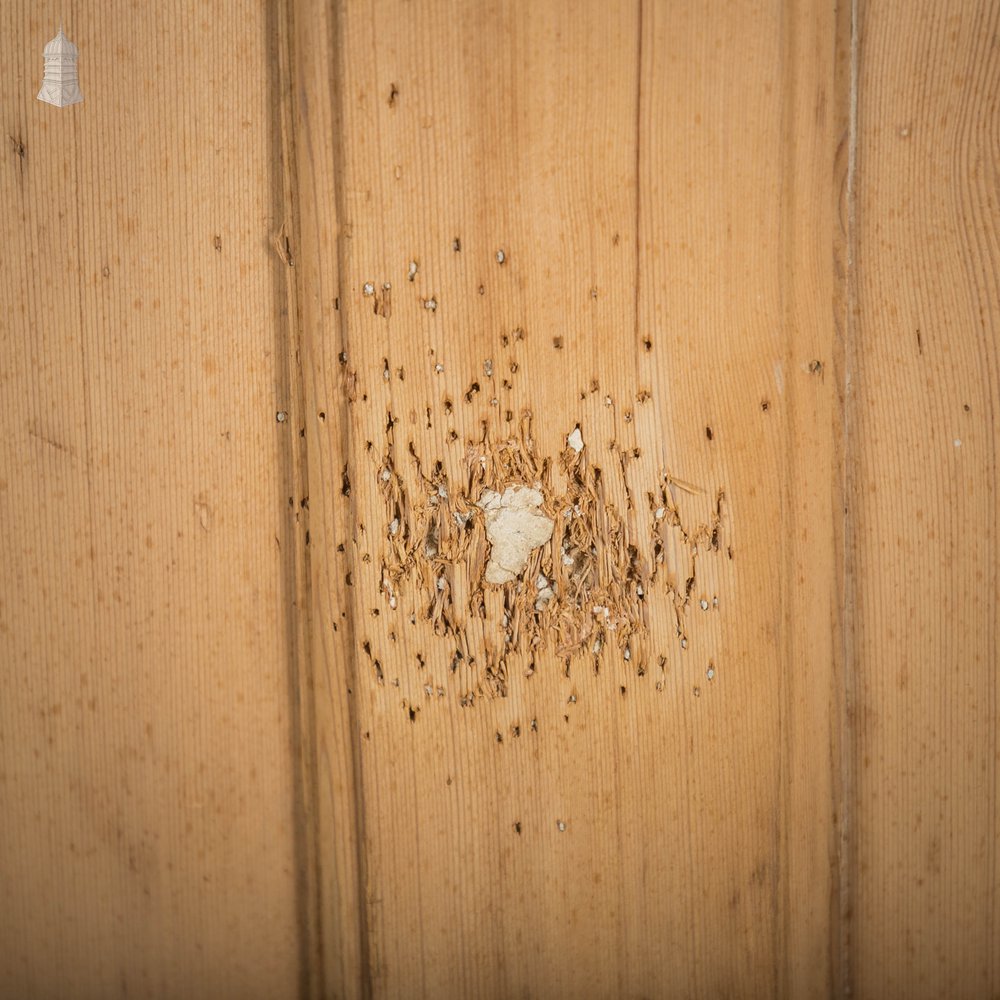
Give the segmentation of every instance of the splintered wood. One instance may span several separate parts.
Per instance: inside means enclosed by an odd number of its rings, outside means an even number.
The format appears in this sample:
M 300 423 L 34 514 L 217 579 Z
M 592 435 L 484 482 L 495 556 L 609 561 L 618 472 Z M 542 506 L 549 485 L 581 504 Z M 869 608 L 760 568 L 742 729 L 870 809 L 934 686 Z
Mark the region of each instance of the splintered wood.
M 536 653 L 548 650 L 560 658 L 568 675 L 574 657 L 585 656 L 596 672 L 610 650 L 643 674 L 650 662 L 649 614 L 668 610 L 680 650 L 686 647 L 699 556 L 718 555 L 722 542 L 724 492 L 716 490 L 710 519 L 685 527 L 677 496 L 699 491 L 663 472 L 637 511 L 627 476 L 628 453 L 621 453 L 610 474 L 617 476 L 628 505 L 622 513 L 609 500 L 602 468 L 590 465 L 579 427 L 568 438 L 568 445 L 556 459 L 538 456 L 531 430 L 531 412 L 523 413 L 515 436 L 497 439 L 487 430 L 483 441 L 467 444 L 461 479 L 451 482 L 440 459 L 424 464 L 409 441 L 404 462 L 399 462 L 392 423 L 386 429 L 387 447 L 372 468 L 384 505 L 384 550 L 379 559 L 381 596 L 386 611 L 431 622 L 434 634 L 457 646 L 467 667 L 461 698 L 467 702 L 485 693 L 506 694 L 509 674 L 516 666 L 528 676 L 536 669 Z M 490 641 L 478 676 L 475 640 L 467 630 L 472 620 Z M 497 562 L 497 548 L 516 553 L 516 566 Z M 664 670 L 668 657 L 661 654 L 656 661 Z M 704 598 L 695 603 L 707 609 L 710 602 Z M 506 526 L 500 518 L 509 510 Z
M 813 359 L 834 371 L 835 139 L 843 110 L 832 84 L 836 23 L 829 5 L 751 7 L 541 2 L 522 6 L 302 7 L 302 32 L 338 46 L 301 101 L 309 117 L 333 100 L 334 142 L 319 130 L 297 145 L 300 189 L 310 198 L 295 274 L 316 259 L 321 281 L 304 286 L 304 353 L 308 429 L 317 705 L 349 715 L 354 782 L 343 787 L 341 730 L 330 730 L 319 778 L 358 810 L 358 856 L 329 852 L 323 878 L 361 893 L 361 926 L 330 923 L 327 955 L 354 948 L 365 957 L 342 992 L 376 996 L 816 996 L 831 979 L 832 772 L 815 748 L 833 747 L 830 615 L 839 569 L 831 526 L 836 380 L 808 371 Z M 334 798 L 323 844 L 342 843 Z

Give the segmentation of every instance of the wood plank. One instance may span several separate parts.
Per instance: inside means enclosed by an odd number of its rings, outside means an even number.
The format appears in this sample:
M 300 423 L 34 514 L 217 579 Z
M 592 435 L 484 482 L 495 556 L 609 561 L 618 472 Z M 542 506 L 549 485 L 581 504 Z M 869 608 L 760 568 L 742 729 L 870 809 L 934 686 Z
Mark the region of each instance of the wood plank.
M 345 607 L 353 622 L 368 985 L 374 995 L 815 995 L 827 992 L 837 964 L 836 843 L 839 563 L 834 513 L 840 472 L 835 209 L 845 161 L 835 159 L 846 116 L 835 59 L 846 21 L 820 5 L 635 4 L 407 5 L 378 1 L 344 6 L 338 19 L 340 328 L 322 327 L 323 393 L 341 384 L 346 412 L 346 479 L 331 458 L 310 465 L 310 497 L 323 493 L 327 538 L 311 555 L 343 568 L 317 585 L 338 589 L 315 606 Z M 491 554 L 482 491 L 539 487 L 555 539 L 530 555 L 522 587 L 483 583 Z M 539 573 L 557 596 L 536 612 Z M 567 447 L 578 426 L 584 450 Z
M 274 997 L 300 988 L 299 914 L 289 649 L 294 551 L 286 459 L 291 423 L 277 424 L 276 411 L 287 408 L 285 268 L 270 245 L 282 203 L 274 19 L 264 8 L 220 1 L 201 5 L 5 3 L 0 11 L 0 117 L 5 135 L 0 190 L 3 254 L 0 260 L 0 525 L 4 577 L 0 590 L 0 815 L 0 977 L 6 993 L 20 997 L 154 995 Z M 60 110 L 36 101 L 44 46 L 62 15 L 79 51 L 84 104 Z
M 999 313 L 997 194 L 1000 9 L 993 2 L 860 4 L 857 156 L 856 307 L 850 412 L 851 630 L 852 704 L 856 735 L 850 872 L 853 920 L 850 934 L 852 982 L 858 996 L 982 997 L 1000 992 L 1000 926 L 998 909 L 997 662 L 998 557 L 996 432 L 999 394 L 997 336 Z
M 306 739 L 304 750 L 307 833 L 311 888 L 310 909 L 310 995 L 349 998 L 366 996 L 368 959 L 365 929 L 364 860 L 361 848 L 360 767 L 359 729 L 353 694 L 357 681 L 355 623 L 345 578 L 348 556 L 344 542 L 353 530 L 353 512 L 344 486 L 350 431 L 341 354 L 346 347 L 340 299 L 340 264 L 345 236 L 341 225 L 342 115 L 340 25 L 337 7 L 322 0 L 298 0 L 290 6 L 288 78 L 293 114 L 287 131 L 295 154 L 292 199 L 297 304 L 293 380 L 299 387 L 291 418 L 304 434 L 305 453 L 300 472 L 304 500 L 299 501 L 307 576 L 302 598 L 308 613 L 308 632 L 302 654 L 308 658 L 301 694 Z
M 694 482 L 722 484 L 726 497 L 726 546 L 731 556 L 719 575 L 719 620 L 702 654 L 716 669 L 716 681 L 703 687 L 711 699 L 685 722 L 688 753 L 668 723 L 661 738 L 678 740 L 673 758 L 684 761 L 688 788 L 700 793 L 678 803 L 668 781 L 641 805 L 645 821 L 674 828 L 668 840 L 689 839 L 688 920 L 694 922 L 692 979 L 705 995 L 826 996 L 839 977 L 836 805 L 839 792 L 840 605 L 838 522 L 842 423 L 838 385 L 841 362 L 834 316 L 839 299 L 834 257 L 843 242 L 836 211 L 848 161 L 836 153 L 847 132 L 847 90 L 836 61 L 850 24 L 828 4 L 731 5 L 709 13 L 703 4 L 648 5 L 649 99 L 643 118 L 639 337 L 652 340 L 652 351 L 637 352 L 645 380 L 651 381 L 667 455 L 676 455 Z M 675 904 L 665 893 L 645 922 L 652 932 L 669 922 Z M 649 934 L 648 962 L 655 956 L 655 935 Z

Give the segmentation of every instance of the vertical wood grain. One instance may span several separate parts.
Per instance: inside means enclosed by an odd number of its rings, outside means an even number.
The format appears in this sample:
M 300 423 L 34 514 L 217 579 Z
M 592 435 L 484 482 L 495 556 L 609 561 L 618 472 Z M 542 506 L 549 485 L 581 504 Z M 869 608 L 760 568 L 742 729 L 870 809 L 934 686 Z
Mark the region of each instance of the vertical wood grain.
M 851 637 L 852 705 L 856 734 L 850 878 L 852 903 L 851 962 L 857 996 L 992 997 L 1000 990 L 1000 928 L 998 924 L 997 649 L 997 435 L 1000 400 L 997 343 L 1000 294 L 996 191 L 1000 158 L 1000 8 L 988 2 L 896 3 L 860 3 L 857 165 L 856 295 L 850 413 Z
M 288 66 L 292 116 L 288 128 L 292 149 L 296 299 L 293 378 L 300 384 L 292 421 L 304 434 L 306 460 L 300 472 L 304 497 L 298 504 L 308 536 L 306 606 L 308 633 L 302 653 L 308 666 L 301 693 L 303 714 L 307 718 L 309 744 L 304 758 L 307 832 L 310 861 L 311 974 L 310 995 L 349 998 L 370 995 L 365 908 L 365 862 L 361 844 L 363 813 L 361 797 L 359 731 L 355 704 L 358 664 L 353 610 L 344 578 L 349 571 L 344 543 L 353 529 L 353 510 L 344 477 L 352 452 L 342 357 L 346 344 L 340 301 L 340 268 L 346 232 L 342 224 L 342 144 L 351 141 L 342 129 L 341 6 L 312 0 L 298 0 L 287 8 Z
M 0 12 L 0 113 L 3 135 L 0 279 L 0 543 L 4 578 L 0 588 L 0 982 L 6 996 L 282 996 L 296 993 L 301 973 L 293 727 L 289 698 L 293 539 L 285 457 L 293 427 L 275 416 L 287 407 L 285 270 L 271 242 L 281 223 L 281 156 L 273 81 L 274 29 L 264 7 L 219 2 L 200 5 L 5 4 Z M 84 104 L 61 110 L 36 101 L 45 44 L 61 18 L 79 49 Z
M 314 398 L 340 396 L 346 440 L 328 416 L 310 472 L 311 510 L 324 492 L 325 542 L 311 554 L 338 568 L 318 583 L 355 632 L 324 639 L 356 664 L 349 697 L 331 687 L 343 718 L 356 698 L 368 982 L 374 995 L 823 995 L 837 965 L 836 828 L 838 733 L 840 398 L 836 270 L 846 102 L 835 63 L 846 21 L 820 6 L 707 9 L 699 4 L 475 6 L 375 2 L 338 8 L 335 93 L 340 103 L 336 199 L 323 184 L 314 246 L 340 234 L 339 283 L 316 301 Z M 614 509 L 647 574 L 653 566 L 651 493 L 668 473 L 683 485 L 668 490 L 697 542 L 683 544 L 669 531 L 663 575 L 682 593 L 689 559 L 697 559 L 678 634 L 663 582 L 633 607 L 649 631 L 597 658 L 556 656 L 553 645 L 515 649 L 505 636 L 513 612 L 497 589 L 468 604 L 487 553 L 479 541 L 455 561 L 413 556 L 417 568 L 385 587 L 404 523 L 424 530 L 427 511 L 476 501 L 475 454 L 533 455 L 553 494 L 566 486 L 559 465 L 574 426 L 582 428 L 586 476 L 601 470 L 602 509 Z M 606 522 L 596 535 L 599 557 L 614 562 L 615 543 Z
M 201 5 L 8 4 L 0 12 L 0 815 L 0 994 L 15 996 L 829 996 L 981 997 L 1000 992 L 997 736 L 998 116 L 1000 14 L 988 0 L 834 4 L 811 0 L 459 3 L 442 0 L 293 0 L 257 5 L 214 0 Z M 479 498 L 511 484 L 538 487 L 555 528 L 514 585 L 482 583 L 491 550 Z M 61 17 L 79 49 L 84 104 L 61 110 L 36 102 L 42 49 Z
M 650 934 L 646 965 L 656 968 L 656 931 L 681 917 L 692 926 L 688 979 L 700 995 L 826 996 L 839 976 L 837 840 L 841 704 L 839 494 L 842 458 L 841 349 L 835 326 L 840 287 L 834 260 L 844 241 L 836 209 L 848 161 L 837 153 L 847 134 L 847 91 L 836 61 L 850 24 L 826 3 L 707 8 L 704 4 L 644 5 L 639 226 L 641 248 L 637 337 L 653 344 L 649 351 L 636 350 L 644 380 L 651 384 L 665 449 L 693 482 L 724 484 L 728 561 L 720 579 L 718 639 L 703 653 L 717 673 L 679 732 L 674 717 L 664 716 L 652 744 L 677 741 L 669 755 L 686 773 L 680 794 L 668 776 L 656 794 L 637 803 L 647 823 L 670 831 L 669 842 L 688 840 L 688 873 L 679 881 L 688 907 L 678 908 L 674 893 L 640 893 Z M 642 856 L 656 855 L 657 839 L 640 841 Z M 647 995 L 666 984 L 647 978 Z
M 687 837 L 692 880 L 685 887 L 695 963 L 689 975 L 704 994 L 825 996 L 839 975 L 836 801 L 839 793 L 840 615 L 839 482 L 841 461 L 840 346 L 834 318 L 840 290 L 835 261 L 844 240 L 836 209 L 847 160 L 837 153 L 847 134 L 847 96 L 836 60 L 849 24 L 828 4 L 706 7 L 702 4 L 646 5 L 641 146 L 639 323 L 653 350 L 637 354 L 654 390 L 665 446 L 693 481 L 725 484 L 729 561 L 720 584 L 721 633 L 707 713 L 686 718 L 683 737 L 667 722 L 659 739 L 679 741 L 674 754 L 687 771 L 687 803 L 674 805 L 669 784 L 643 804 L 644 815 L 677 827 L 670 840 Z M 658 902 L 651 928 L 676 920 L 676 897 L 648 895 Z M 644 840 L 642 853 L 656 852 L 656 840 Z M 650 939 L 647 963 L 655 965 L 655 943 Z M 677 987 L 670 980 L 658 984 L 661 993 Z

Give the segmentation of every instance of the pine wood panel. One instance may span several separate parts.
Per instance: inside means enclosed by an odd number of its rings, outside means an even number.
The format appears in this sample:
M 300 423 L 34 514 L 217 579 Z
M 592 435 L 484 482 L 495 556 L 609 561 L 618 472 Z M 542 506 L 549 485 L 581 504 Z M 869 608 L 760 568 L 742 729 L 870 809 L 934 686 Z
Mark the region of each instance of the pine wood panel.
M 648 734 L 650 754 L 674 741 L 667 757 L 684 762 L 686 791 L 679 795 L 668 772 L 654 795 L 637 780 L 636 809 L 671 841 L 687 841 L 684 908 L 672 892 L 633 891 L 651 931 L 644 964 L 657 970 L 656 930 L 677 920 L 690 928 L 686 975 L 648 978 L 639 994 L 826 996 L 840 981 L 837 859 L 841 691 L 840 652 L 839 481 L 842 458 L 841 349 L 836 332 L 842 306 L 835 268 L 845 241 L 836 210 L 846 176 L 847 103 L 843 67 L 849 23 L 828 4 L 702 5 L 644 5 L 639 225 L 641 253 L 636 354 L 643 380 L 653 385 L 656 420 L 639 438 L 646 448 L 663 436 L 665 453 L 696 483 L 720 483 L 726 492 L 725 561 L 720 572 L 717 635 L 704 645 L 696 635 L 690 648 L 714 665 L 717 676 L 687 708 L 681 734 L 672 711 Z M 659 854 L 655 836 L 638 845 L 649 860 Z
M 997 98 L 1000 75 L 1000 8 L 991 2 L 860 4 L 855 284 L 856 295 L 850 416 L 851 487 L 849 497 L 852 704 L 857 736 L 851 812 L 851 973 L 857 996 L 992 997 L 1000 990 L 1000 927 L 998 923 L 997 548 L 998 279 L 997 171 L 1000 137 Z
M 358 669 L 354 614 L 346 579 L 348 558 L 345 544 L 354 524 L 345 477 L 350 435 L 345 358 L 346 334 L 340 303 L 340 270 L 347 230 L 339 223 L 343 216 L 342 152 L 345 141 L 340 83 L 343 54 L 338 9 L 324 0 L 300 0 L 289 10 L 287 74 L 292 114 L 287 131 L 294 153 L 290 195 L 294 213 L 296 315 L 293 378 L 298 387 L 291 417 L 303 434 L 297 474 L 303 497 L 299 502 L 305 557 L 299 597 L 308 614 L 302 689 L 304 785 L 307 826 L 311 995 L 351 998 L 370 995 L 365 909 L 365 860 L 361 842 L 364 814 L 361 801 L 359 733 L 354 694 Z
M 992 996 L 998 977 L 996 642 L 997 11 L 991 3 L 596 2 L 456 3 L 434 0 L 238 5 L 220 0 L 194 8 L 6 6 L 0 14 L 0 109 L 6 134 L 0 272 L 0 661 L 0 992 L 11 995 L 370 996 Z M 475 503 L 508 486 L 536 489 L 553 538 L 530 552 L 518 584 L 484 584 L 502 524 Z M 42 48 L 61 14 L 80 49 L 84 105 L 61 111 L 36 102 Z
M 0 823 L 0 991 L 5 996 L 282 996 L 296 993 L 300 977 L 296 777 L 290 704 L 289 561 L 293 558 L 286 467 L 291 424 L 275 422 L 287 403 L 285 270 L 271 245 L 282 204 L 274 18 L 261 6 L 219 2 L 199 5 L 5 3 L 0 11 L 0 98 L 3 138 L 0 280 L 0 511 L 3 581 L 0 590 Z M 36 101 L 44 46 L 62 17 L 79 50 L 84 104 L 61 110 Z
M 375 996 L 820 995 L 834 976 L 835 838 L 838 575 L 832 512 L 840 453 L 834 287 L 840 112 L 835 91 L 838 24 L 832 11 L 690 5 L 474 5 L 346 4 L 334 24 L 335 80 L 307 82 L 300 104 L 339 99 L 340 128 L 332 168 L 340 234 L 338 315 L 312 327 L 314 411 L 340 386 L 347 444 L 328 414 L 309 468 L 311 507 L 325 490 L 326 543 L 311 554 L 340 568 L 320 583 L 313 607 L 341 610 L 352 625 L 359 761 L 366 980 Z M 594 586 L 535 617 L 530 595 L 479 586 L 489 551 L 477 502 L 484 488 L 540 482 L 554 521 L 568 510 L 594 545 Z M 540 571 L 567 595 L 577 572 L 561 565 L 563 530 L 528 566 L 529 587 Z M 586 446 L 578 459 L 565 441 L 578 423 Z M 619 629 L 592 627 L 601 603 Z M 590 628 L 579 653 L 559 654 Z

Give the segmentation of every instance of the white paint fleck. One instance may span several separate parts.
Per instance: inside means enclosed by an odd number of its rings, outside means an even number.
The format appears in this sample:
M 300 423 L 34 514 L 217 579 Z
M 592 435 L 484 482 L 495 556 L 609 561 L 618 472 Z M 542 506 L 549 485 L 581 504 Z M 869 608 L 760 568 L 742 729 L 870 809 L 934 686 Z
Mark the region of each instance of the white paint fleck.
M 367 297 L 374 295 L 374 284 L 371 282 L 366 282 L 363 287 L 363 295 Z
M 686 649 L 688 644 L 688 642 L 686 638 L 681 638 L 680 645 L 682 649 Z
M 418 270 L 418 265 L 416 261 L 410 261 L 408 267 L 407 277 L 410 282 L 414 281 L 416 275 Z
M 546 586 L 539 589 L 534 607 L 536 611 L 542 611 L 555 596 L 554 590 L 550 586 Z
M 446 487 L 443 484 L 438 486 L 437 491 L 437 496 L 443 499 L 447 499 L 449 494 Z
M 436 298 L 432 297 L 423 301 L 424 308 L 432 312 L 436 310 L 437 306 L 437 302 Z
M 961 447 L 962 443 L 961 439 L 956 438 L 953 442 L 955 448 L 957 448 Z
M 578 426 L 566 437 L 567 445 L 579 454 L 583 450 L 584 444 L 579 426 Z
M 700 602 L 700 607 L 703 611 L 708 610 L 709 604 L 707 600 L 703 599 Z
M 435 373 L 440 374 L 444 372 L 444 366 L 440 363 L 436 363 L 434 369 Z
M 550 540 L 555 523 L 539 511 L 544 499 L 543 494 L 538 490 L 525 486 L 509 486 L 502 495 L 493 490 L 484 490 L 477 504 L 485 513 L 486 531 L 491 547 L 490 556 L 485 575 L 486 583 L 501 584 L 512 581 L 523 572 L 532 551 Z
M 664 507 L 658 507 L 655 512 L 655 520 L 662 520 L 666 512 Z
M 492 359 L 486 359 L 484 362 L 484 373 L 486 377 L 492 378 L 494 373 L 494 367 Z
M 442 575 L 437 578 L 436 587 L 438 591 L 444 591 L 446 584 L 446 579 L 444 575 Z
M 713 679 L 715 675 L 715 671 L 714 667 L 710 665 L 706 672 L 706 676 L 709 681 Z
M 557 820 L 556 824 L 559 832 L 565 832 L 566 828 L 566 823 L 561 820 Z
M 383 467 L 381 474 L 381 478 L 383 482 L 388 482 L 391 478 L 391 473 L 389 469 Z
M 624 654 L 624 661 L 631 661 L 631 653 L 630 648 L 626 647 Z
M 287 412 L 282 410 L 276 412 L 276 420 L 278 423 L 282 423 L 286 421 L 287 417 Z
M 501 265 L 505 263 L 506 257 L 505 252 L 502 248 L 497 250 L 496 257 L 497 263 Z
M 398 532 L 399 528 L 399 518 L 394 518 L 389 525 L 389 532 L 391 536 L 395 536 Z

